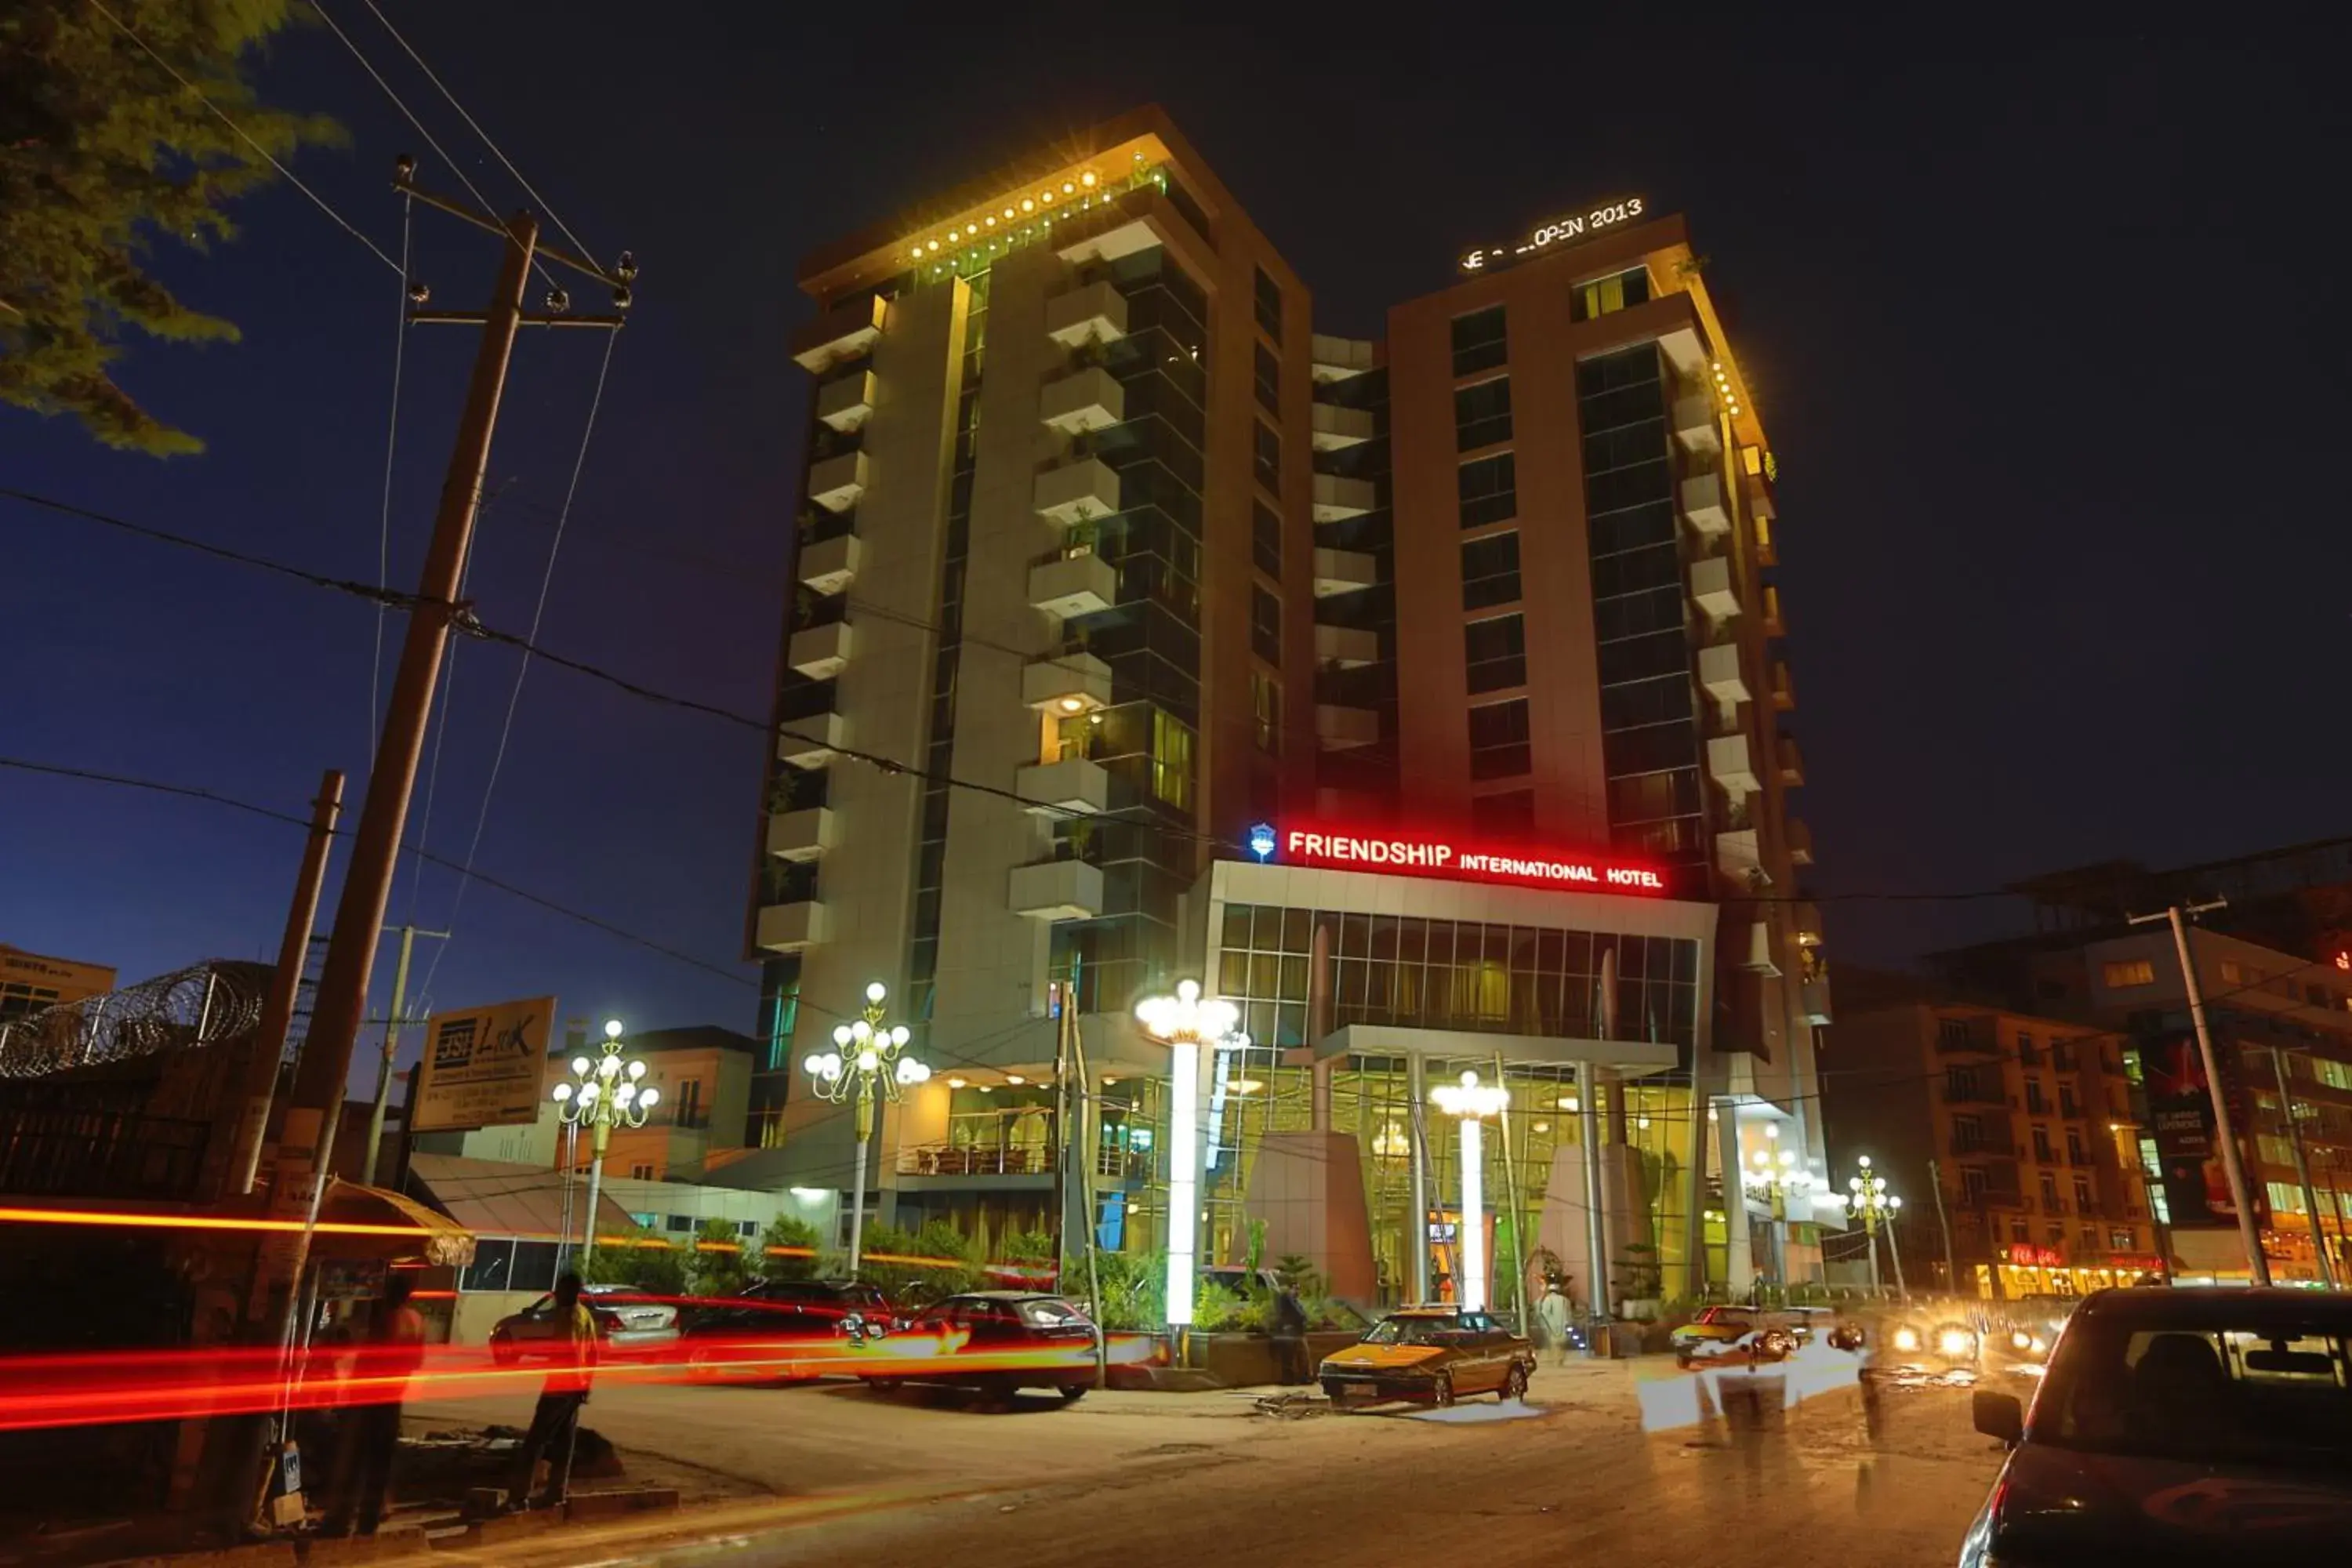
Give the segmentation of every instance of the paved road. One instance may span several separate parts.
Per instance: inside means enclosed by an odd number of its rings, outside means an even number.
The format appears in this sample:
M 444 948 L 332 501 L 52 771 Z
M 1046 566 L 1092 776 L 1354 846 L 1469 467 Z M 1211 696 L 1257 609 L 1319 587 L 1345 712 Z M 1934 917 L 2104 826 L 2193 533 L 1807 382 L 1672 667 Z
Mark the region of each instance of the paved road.
M 1602 1560 L 1602 1552 L 1672 1560 L 1849 1561 L 1885 1568 L 1948 1564 L 1998 1464 L 1998 1451 L 1969 1430 L 1966 1390 L 1915 1387 L 1878 1393 L 1874 1417 L 1853 1387 L 1831 1389 L 1791 1410 L 1727 1393 L 1724 1416 L 1645 1433 L 1638 1383 L 1660 1369 L 1586 1363 L 1543 1371 L 1520 1412 L 1474 1401 L 1439 1418 L 1361 1415 L 1275 1422 L 1232 1395 L 1097 1395 L 1066 1411 L 1045 1403 L 1002 1415 L 906 1395 L 879 1400 L 851 1389 L 633 1389 L 599 1392 L 593 1422 L 635 1457 L 650 1449 L 741 1496 L 702 1516 L 700 1541 L 610 1542 L 603 1558 L 683 1568 L 752 1568 L 845 1561 L 952 1562 L 960 1568 L 1042 1568 L 1116 1561 L 1125 1568 L 1226 1560 L 1240 1552 L 1288 1564 L 1433 1561 L 1469 1552 L 1484 1565 Z

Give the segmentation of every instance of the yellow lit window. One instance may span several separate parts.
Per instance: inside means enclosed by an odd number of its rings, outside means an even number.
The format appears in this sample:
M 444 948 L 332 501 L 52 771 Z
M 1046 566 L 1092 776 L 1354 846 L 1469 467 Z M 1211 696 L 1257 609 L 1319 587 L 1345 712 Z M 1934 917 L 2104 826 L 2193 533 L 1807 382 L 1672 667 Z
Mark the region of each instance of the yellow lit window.
M 1153 711 L 1153 790 L 1158 798 L 1180 809 L 1189 810 L 1192 800 L 1193 732 L 1190 728 L 1163 711 Z
M 2124 988 L 2154 984 L 2153 963 L 2149 959 L 2126 962 L 2110 962 L 2104 964 L 2102 971 L 2103 984 L 2109 988 Z

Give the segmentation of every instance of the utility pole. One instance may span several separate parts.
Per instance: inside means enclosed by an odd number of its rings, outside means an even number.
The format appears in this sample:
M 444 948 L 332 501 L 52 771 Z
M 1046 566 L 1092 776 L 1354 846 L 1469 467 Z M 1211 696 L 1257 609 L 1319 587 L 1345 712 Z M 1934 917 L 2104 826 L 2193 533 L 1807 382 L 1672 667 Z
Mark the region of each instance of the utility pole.
M 2301 1129 L 2295 1115 L 2283 1049 L 2273 1045 L 2270 1050 L 2283 1114 L 2286 1121 L 2294 1167 L 2306 1207 L 2306 1215 L 2312 1233 L 2314 1248 L 2323 1284 L 2330 1290 L 2336 1289 L 2336 1278 L 2321 1223 L 2321 1210 L 2309 1169 L 2308 1161 Z
M 2171 905 L 2163 913 L 2130 917 L 2129 923 L 2136 925 L 2168 920 L 2172 932 L 2214 1118 L 2215 1137 L 2220 1142 L 2230 1192 L 2237 1212 L 2237 1222 L 2254 1286 L 2268 1287 L 2273 1281 L 2261 1244 L 2242 1157 L 2231 1121 L 2219 1060 L 2211 1038 L 2200 984 L 2184 917 L 2224 907 L 2227 900 L 2218 899 L 2192 906 Z
M 1955 1295 L 1959 1293 L 1951 1232 L 1943 1197 L 1938 1163 L 1931 1158 L 1927 1165 L 1942 1243 L 1946 1270 L 1946 1290 Z
M 288 1035 L 310 941 L 332 838 L 340 814 L 345 780 L 343 773 L 331 769 L 323 773 L 309 829 L 309 835 L 261 1023 L 253 1043 L 243 1088 L 243 1109 L 231 1159 L 229 1189 L 241 1194 L 253 1191 Z
M 450 932 L 422 931 L 411 924 L 400 927 L 400 946 L 395 969 L 390 1015 L 387 1018 L 361 1176 L 362 1184 L 373 1185 L 376 1182 L 379 1156 L 400 1029 L 406 1019 L 406 989 L 415 939 L 420 935 L 435 939 L 446 939 Z

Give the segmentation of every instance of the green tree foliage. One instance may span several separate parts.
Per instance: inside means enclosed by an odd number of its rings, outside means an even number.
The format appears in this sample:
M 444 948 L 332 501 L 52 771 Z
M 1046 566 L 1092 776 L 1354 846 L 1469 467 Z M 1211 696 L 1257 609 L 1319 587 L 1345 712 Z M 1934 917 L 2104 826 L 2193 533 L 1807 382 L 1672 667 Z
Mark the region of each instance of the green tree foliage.
M 761 1252 L 755 1271 L 770 1279 L 803 1280 L 820 1278 L 818 1251 L 821 1238 L 815 1226 L 795 1216 L 780 1214 L 762 1232 L 758 1242 Z M 805 1256 L 796 1251 L 781 1253 L 779 1249 L 805 1249 Z
M 601 1237 L 594 1254 L 577 1259 L 580 1273 L 584 1283 L 625 1285 L 656 1295 L 674 1296 L 687 1293 L 688 1251 L 670 1245 L 665 1236 L 641 1225 L 617 1239 Z
M 753 1258 L 745 1256 L 746 1243 L 734 1221 L 713 1218 L 703 1220 L 696 1231 L 694 1250 L 686 1268 L 693 1293 L 704 1296 L 731 1296 L 739 1293 L 756 1271 Z
M 225 205 L 272 177 L 270 163 L 204 102 L 207 99 L 281 162 L 303 144 L 341 142 L 344 134 L 331 120 L 265 107 L 241 75 L 249 57 L 298 14 L 295 0 L 109 0 L 107 9 L 138 36 L 135 41 L 87 0 L 14 0 L 0 10 L 0 399 L 45 415 L 67 414 L 106 445 L 162 456 L 201 451 L 200 440 L 152 416 L 112 379 L 129 333 L 185 342 L 236 342 L 234 324 L 185 305 L 147 269 L 152 244 L 165 238 L 201 251 L 236 236 Z
M 973 1242 L 945 1221 L 931 1221 L 917 1232 L 888 1226 L 866 1226 L 861 1238 L 860 1279 L 880 1289 L 900 1305 L 920 1305 L 979 1286 L 979 1258 Z M 922 1258 L 922 1263 L 893 1262 L 892 1258 Z
M 1157 1331 L 1164 1324 L 1164 1286 L 1167 1258 L 1164 1252 L 1104 1252 L 1097 1253 L 1095 1265 L 1099 1279 L 1100 1300 L 1097 1306 L 1097 1320 L 1103 1328 L 1117 1331 Z

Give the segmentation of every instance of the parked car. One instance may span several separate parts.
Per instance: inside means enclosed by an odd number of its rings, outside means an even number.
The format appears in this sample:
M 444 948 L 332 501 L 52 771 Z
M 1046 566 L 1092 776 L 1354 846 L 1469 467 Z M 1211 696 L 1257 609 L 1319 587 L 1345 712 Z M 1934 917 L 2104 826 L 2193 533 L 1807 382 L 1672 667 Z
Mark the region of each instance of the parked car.
M 1876 1349 L 1875 1365 L 1880 1371 L 1908 1367 L 1934 1373 L 1980 1369 L 1984 1346 L 1983 1324 L 1974 1315 L 1948 1304 L 1920 1303 L 1910 1310 L 1888 1315 Z
M 1357 1343 L 1323 1360 L 1318 1374 L 1322 1390 L 1335 1409 L 1347 1410 L 1378 1403 L 1408 1402 L 1447 1407 L 1465 1395 L 1491 1392 L 1505 1402 L 1523 1397 L 1536 1363 L 1531 1342 L 1499 1324 L 1490 1314 L 1445 1305 L 1401 1309 L 1370 1329 Z
M 2007 1443 L 2011 1451 L 1959 1552 L 1962 1568 L 2028 1568 L 2093 1563 L 2149 1564 L 2337 1561 L 2352 1526 L 2352 1298 L 2289 1289 L 2206 1288 L 2103 1289 L 2085 1298 L 2070 1317 L 2028 1410 L 2015 1394 L 1979 1388 L 1972 1398 L 1976 1429 Z
M 852 1369 L 833 1363 L 840 1350 L 856 1351 L 878 1344 L 906 1321 L 897 1307 L 877 1287 L 858 1281 L 782 1280 L 755 1280 L 732 1296 L 688 1304 L 681 1314 L 680 1329 L 686 1340 L 685 1361 L 698 1374 L 797 1381 Z M 794 1356 L 793 1350 L 813 1345 L 821 1348 L 806 1357 Z
M 581 1302 L 589 1308 L 597 1330 L 600 1359 L 647 1359 L 659 1357 L 676 1346 L 680 1338 L 677 1308 L 625 1286 L 588 1285 L 582 1289 Z M 530 1357 L 553 1357 L 558 1328 L 552 1293 L 493 1325 L 488 1342 L 494 1362 L 508 1366 Z
M 1074 1301 L 1047 1292 L 984 1289 L 949 1297 L 918 1312 L 903 1330 L 887 1338 L 878 1348 L 892 1368 L 886 1373 L 858 1373 L 871 1388 L 880 1391 L 908 1384 L 969 1388 L 1002 1398 L 1025 1388 L 1052 1389 L 1066 1403 L 1076 1403 L 1096 1384 L 1097 1328 Z
M 1732 1304 L 1708 1306 L 1696 1319 L 1671 1331 L 1668 1340 L 1679 1365 L 1687 1368 L 1699 1362 L 1725 1358 L 1779 1361 L 1792 1353 L 1810 1334 L 1810 1323 L 1790 1311 Z

